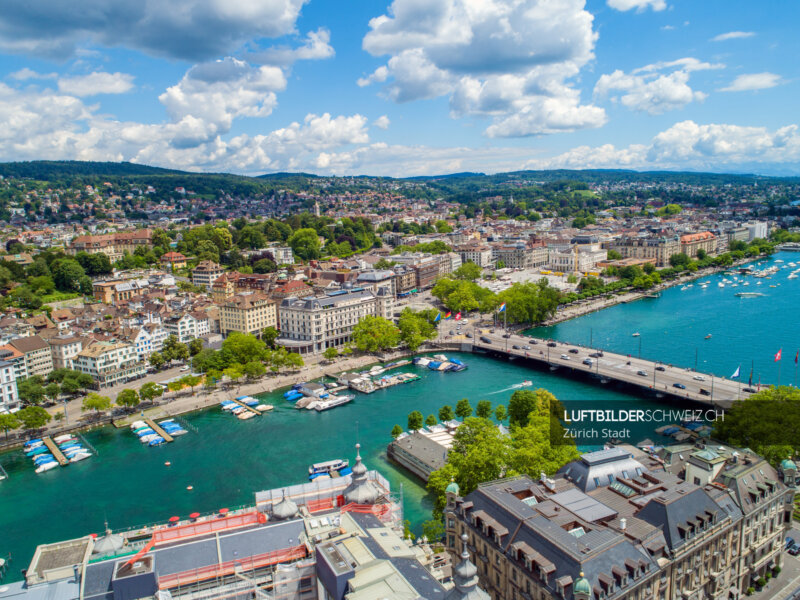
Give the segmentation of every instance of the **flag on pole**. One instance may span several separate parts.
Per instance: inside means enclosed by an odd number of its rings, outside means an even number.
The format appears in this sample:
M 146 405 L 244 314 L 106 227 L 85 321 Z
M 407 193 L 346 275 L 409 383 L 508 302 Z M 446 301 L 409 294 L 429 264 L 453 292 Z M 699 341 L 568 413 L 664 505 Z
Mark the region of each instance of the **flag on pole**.
M 774 358 L 774 362 L 778 362 L 781 360 L 782 354 L 782 349 L 779 349 Z
M 460 320 L 461 318 L 461 314 L 462 313 L 458 312 L 455 317 L 455 320 Z
M 437 315 L 434 319 L 434 322 L 437 322 L 441 320 L 441 313 L 437 313 Z
M 446 315 L 444 317 L 445 320 L 450 319 L 452 314 L 449 310 Z
M 499 312 L 504 312 L 506 309 L 506 303 L 503 303 L 499 306 L 498 311 Z
M 752 387 L 753 375 L 753 370 L 751 369 L 749 377 L 748 386 L 751 387 Z
M 800 357 L 800 351 L 799 349 L 796 353 L 795 359 L 794 360 L 795 364 L 798 364 L 798 360 Z
M 739 378 L 740 374 L 740 366 L 737 366 L 737 368 L 734 373 L 731 377 L 731 379 L 735 379 Z

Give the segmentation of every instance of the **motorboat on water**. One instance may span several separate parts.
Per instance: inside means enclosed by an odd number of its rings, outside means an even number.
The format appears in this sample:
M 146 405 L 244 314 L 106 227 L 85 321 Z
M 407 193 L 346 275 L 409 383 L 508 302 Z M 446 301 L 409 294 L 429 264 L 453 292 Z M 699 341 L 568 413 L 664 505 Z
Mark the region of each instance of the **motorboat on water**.
M 54 462 L 49 462 L 41 465 L 36 468 L 35 472 L 38 473 L 42 473 L 50 470 L 59 466 L 57 462 L 53 461 Z
M 349 467 L 349 460 L 345 459 L 336 459 L 312 464 L 308 469 L 309 475 L 315 475 L 328 474 L 335 471 L 339 471 L 345 468 Z
M 130 427 L 132 430 L 139 429 L 139 428 L 147 426 L 147 423 L 144 421 L 138 420 L 131 423 Z
M 74 439 L 76 439 L 74 435 L 70 434 L 65 434 L 53 438 L 53 441 L 58 444 L 67 441 Z
M 632 334 L 632 337 L 639 337 L 640 335 L 640 333 L 636 332 Z
M 77 453 L 69 459 L 70 463 L 73 463 L 81 461 L 86 459 L 92 456 L 88 453 Z
M 265 412 L 270 411 L 274 409 L 273 405 L 267 404 L 259 404 L 254 408 L 260 412 Z
M 313 408 L 319 412 L 343 405 L 348 403 L 354 399 L 354 395 L 331 395 L 329 398 L 315 402 Z
M 241 420 L 247 420 L 253 418 L 257 415 L 251 411 L 244 411 L 240 413 L 236 416 Z

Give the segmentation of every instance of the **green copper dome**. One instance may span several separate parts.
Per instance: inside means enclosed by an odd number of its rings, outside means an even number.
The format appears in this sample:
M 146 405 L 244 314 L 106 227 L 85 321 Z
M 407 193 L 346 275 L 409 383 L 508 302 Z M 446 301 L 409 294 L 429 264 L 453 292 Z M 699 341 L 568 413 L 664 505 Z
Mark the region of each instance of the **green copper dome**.
M 792 460 L 788 459 L 784 459 L 781 463 L 781 468 L 783 471 L 790 470 L 797 470 L 797 468 L 795 464 Z
M 452 479 L 451 480 L 451 481 L 446 488 L 446 493 L 452 493 L 456 495 L 458 495 L 460 491 L 460 489 L 457 483 Z
M 590 596 L 592 592 L 590 582 L 584 577 L 584 573 L 581 571 L 579 578 L 575 582 L 573 588 L 573 594 L 586 594 Z

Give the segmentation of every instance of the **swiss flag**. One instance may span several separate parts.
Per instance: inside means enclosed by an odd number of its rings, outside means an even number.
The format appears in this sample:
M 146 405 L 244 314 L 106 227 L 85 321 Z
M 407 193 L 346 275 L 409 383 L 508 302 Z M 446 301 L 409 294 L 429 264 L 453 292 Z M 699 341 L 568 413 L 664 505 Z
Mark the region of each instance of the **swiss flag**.
M 779 349 L 774 358 L 774 362 L 777 362 L 781 360 L 782 353 L 782 349 Z
M 455 317 L 455 320 L 460 320 L 461 318 L 461 314 L 462 313 L 458 312 Z

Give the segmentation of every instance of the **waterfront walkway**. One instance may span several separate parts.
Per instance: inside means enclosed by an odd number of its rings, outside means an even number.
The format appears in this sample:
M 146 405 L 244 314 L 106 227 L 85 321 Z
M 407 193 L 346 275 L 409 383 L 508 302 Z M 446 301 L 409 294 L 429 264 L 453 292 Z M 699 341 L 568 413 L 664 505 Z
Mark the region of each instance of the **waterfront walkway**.
M 585 375 L 602 382 L 617 382 L 640 388 L 644 393 L 682 398 L 713 406 L 727 408 L 736 400 L 751 395 L 740 382 L 662 363 L 557 341 L 537 339 L 513 333 L 506 339 L 504 329 L 498 328 L 494 330 L 475 328 L 471 330 L 473 338 L 450 339 L 440 338 L 439 344 L 451 350 L 474 351 L 483 351 L 514 358 L 522 358 L 538 362 L 555 371 Z

